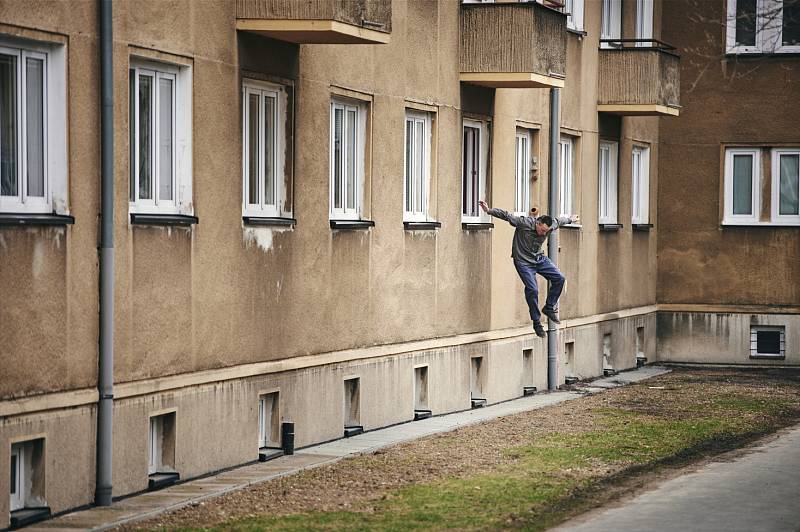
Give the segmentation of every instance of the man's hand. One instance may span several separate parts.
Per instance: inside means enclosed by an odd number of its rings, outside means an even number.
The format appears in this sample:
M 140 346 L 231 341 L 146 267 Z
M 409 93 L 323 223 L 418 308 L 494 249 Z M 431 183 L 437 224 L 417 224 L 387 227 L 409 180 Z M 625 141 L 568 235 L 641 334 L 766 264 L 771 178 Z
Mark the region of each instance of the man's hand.
M 489 208 L 485 201 L 480 200 L 478 203 L 480 207 L 484 212 L 488 213 Z
M 572 215 L 571 214 L 570 218 L 573 224 L 580 224 L 580 216 L 576 214 Z

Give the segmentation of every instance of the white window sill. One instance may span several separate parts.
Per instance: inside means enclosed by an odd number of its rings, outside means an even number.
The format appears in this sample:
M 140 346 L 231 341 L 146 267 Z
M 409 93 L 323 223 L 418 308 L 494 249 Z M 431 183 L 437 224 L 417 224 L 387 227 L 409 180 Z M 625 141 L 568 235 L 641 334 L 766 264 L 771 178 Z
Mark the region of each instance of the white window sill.
M 563 224 L 565 225 L 560 225 L 559 228 L 573 229 L 578 230 L 582 229 L 582 225 L 580 224 Z
M 773 222 L 774 221 L 766 222 L 744 221 L 723 221 L 721 225 L 724 227 L 800 227 L 800 221 L 795 221 L 789 222 L 785 221 Z

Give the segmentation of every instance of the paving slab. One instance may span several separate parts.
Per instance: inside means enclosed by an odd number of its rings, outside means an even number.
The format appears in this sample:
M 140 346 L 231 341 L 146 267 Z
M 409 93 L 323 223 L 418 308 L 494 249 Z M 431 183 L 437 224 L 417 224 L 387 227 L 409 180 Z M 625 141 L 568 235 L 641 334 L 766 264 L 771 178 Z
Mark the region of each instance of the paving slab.
M 795 532 L 800 530 L 800 426 L 785 432 L 770 442 L 754 447 L 747 453 L 727 454 L 693 472 L 670 480 L 617 507 L 592 512 L 554 529 L 560 532 L 626 532 L 631 531 L 682 532 L 689 530 L 696 532 Z
M 149 518 L 214 497 L 307 469 L 338 461 L 344 457 L 373 452 L 384 447 L 430 435 L 450 431 L 499 417 L 537 409 L 582 397 L 587 391 L 560 391 L 546 392 L 476 409 L 433 417 L 364 433 L 359 435 L 301 449 L 292 455 L 278 457 L 268 462 L 249 464 L 211 476 L 184 482 L 157 492 L 152 492 L 126 498 L 116 502 L 110 507 L 95 507 L 63 515 L 43 523 L 38 523 L 28 530 L 105 530 L 128 523 Z M 668 368 L 650 366 L 640 368 L 612 377 L 592 381 L 590 389 L 600 390 L 617 387 L 668 372 Z

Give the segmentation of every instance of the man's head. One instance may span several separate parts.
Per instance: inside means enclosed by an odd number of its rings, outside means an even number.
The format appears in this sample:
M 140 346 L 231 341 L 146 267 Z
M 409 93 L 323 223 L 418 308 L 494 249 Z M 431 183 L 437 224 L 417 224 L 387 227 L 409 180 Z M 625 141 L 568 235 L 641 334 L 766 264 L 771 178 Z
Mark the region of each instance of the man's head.
M 536 220 L 535 226 L 537 234 L 541 236 L 547 234 L 547 233 L 552 225 L 553 221 L 551 217 L 547 215 L 543 215 Z

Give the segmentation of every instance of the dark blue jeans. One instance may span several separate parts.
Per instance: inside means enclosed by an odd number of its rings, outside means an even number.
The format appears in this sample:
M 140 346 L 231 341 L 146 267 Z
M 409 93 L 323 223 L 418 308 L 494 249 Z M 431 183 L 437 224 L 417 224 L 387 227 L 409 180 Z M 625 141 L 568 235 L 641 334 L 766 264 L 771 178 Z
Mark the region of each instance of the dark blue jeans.
M 550 284 L 545 305 L 555 309 L 563 288 L 565 279 L 563 275 L 547 256 L 542 256 L 540 260 L 534 264 L 514 260 L 515 267 L 525 287 L 525 296 L 529 309 L 531 319 L 535 322 L 540 322 L 541 314 L 538 305 L 538 285 L 535 274 L 538 273 L 548 280 Z

